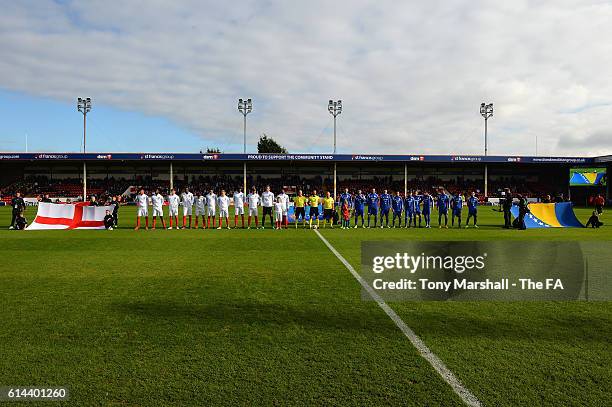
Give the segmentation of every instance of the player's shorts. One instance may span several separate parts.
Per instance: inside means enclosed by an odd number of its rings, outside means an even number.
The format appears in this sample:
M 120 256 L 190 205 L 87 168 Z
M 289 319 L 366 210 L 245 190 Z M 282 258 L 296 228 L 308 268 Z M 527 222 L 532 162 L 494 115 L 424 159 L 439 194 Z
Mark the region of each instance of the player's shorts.
M 328 220 L 332 219 L 333 213 L 333 209 L 324 209 L 323 214 L 323 216 L 324 220 Z
M 371 215 L 377 215 L 378 209 L 379 208 L 373 207 L 368 207 L 368 214 Z
M 401 217 L 402 212 L 400 211 L 393 211 L 393 216 L 396 217 Z
M 192 214 L 193 209 L 192 206 L 188 205 L 189 206 L 183 206 L 183 215 L 186 216 L 191 216 Z
M 303 207 L 296 207 L 295 210 L 295 217 L 296 221 L 301 215 L 302 219 L 305 219 L 305 208 Z
M 318 218 L 319 214 L 319 208 L 317 207 L 311 207 L 310 210 L 310 214 L 309 212 L 310 218 Z
M 283 213 L 281 212 L 277 212 L 275 211 L 274 213 L 275 221 L 279 221 L 278 222 L 282 221 L 283 217 Z
M 457 217 L 461 216 L 462 212 L 461 210 L 453 210 L 452 213 L 453 216 Z
M 196 216 L 205 216 L 206 212 L 204 207 L 200 207 L 196 206 L 196 212 L 195 210 Z
M 273 208 L 272 207 L 268 207 L 264 206 L 263 209 L 263 215 L 264 217 L 269 214 L 271 216 L 272 216 L 272 212 Z
M 439 212 L 440 214 L 444 214 L 444 215 L 448 214 L 448 208 L 439 208 Z
M 385 214 L 389 212 L 390 209 L 388 208 L 384 208 L 382 206 L 380 210 L 381 214 Z
M 174 207 L 170 206 L 169 209 L 169 216 L 178 216 L 178 207 Z
M 476 215 L 477 213 L 477 209 L 475 208 L 471 209 L 468 209 L 468 214 L 471 215 Z
M 355 215 L 358 216 L 363 216 L 364 212 L 364 208 L 360 208 L 356 207 L 354 211 Z
M 431 213 L 431 211 L 428 207 L 427 209 L 423 209 L 422 214 L 425 216 L 429 216 Z
M 229 209 L 220 209 L 219 215 L 221 218 L 225 218 L 229 217 Z
M 154 206 L 153 210 L 153 214 L 154 218 L 156 216 L 163 217 L 163 208 L 155 208 Z
M 139 217 L 146 216 L 144 217 L 148 216 L 148 208 L 146 207 L 138 207 L 138 211 L 137 216 Z
M 256 206 L 255 208 L 249 207 L 249 211 L 248 216 L 253 216 L 258 217 L 258 209 Z
M 215 217 L 216 215 L 216 207 L 208 207 L 207 210 L 207 216 Z
M 235 206 L 235 215 L 244 215 L 244 206 L 238 205 L 240 206 Z

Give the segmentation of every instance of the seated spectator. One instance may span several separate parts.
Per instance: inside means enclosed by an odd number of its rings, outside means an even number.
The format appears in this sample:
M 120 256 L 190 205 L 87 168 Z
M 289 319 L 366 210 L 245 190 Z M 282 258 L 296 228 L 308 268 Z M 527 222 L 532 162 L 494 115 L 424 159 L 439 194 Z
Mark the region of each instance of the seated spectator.
M 587 223 L 586 226 L 587 227 L 591 226 L 593 228 L 598 228 L 603 225 L 603 222 L 600 221 L 598 212 L 596 210 L 592 212 L 592 214 Z
M 23 209 L 22 211 L 20 211 L 15 220 L 15 229 L 18 230 L 23 230 L 26 228 L 27 224 L 27 220 L 25 217 Z
M 110 211 L 111 210 L 106 210 L 106 214 L 104 218 L 104 225 L 107 230 L 113 230 L 113 229 L 114 223 L 115 225 L 114 219 Z

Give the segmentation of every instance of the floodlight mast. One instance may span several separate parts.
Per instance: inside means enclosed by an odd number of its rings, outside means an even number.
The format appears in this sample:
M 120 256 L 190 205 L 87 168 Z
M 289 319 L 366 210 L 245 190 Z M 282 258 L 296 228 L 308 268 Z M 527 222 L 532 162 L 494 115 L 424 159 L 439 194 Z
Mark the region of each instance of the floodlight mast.
M 493 116 L 493 103 L 486 104 L 483 102 L 480 106 L 480 113 L 484 120 L 484 155 L 487 156 L 488 154 L 488 119 Z
M 87 180 L 85 155 L 86 151 L 86 121 L 87 115 L 91 110 L 92 106 L 92 102 L 90 97 L 84 98 L 79 97 L 77 100 L 77 110 L 83 114 L 83 177 L 83 201 L 86 201 L 87 197 L 87 185 L 86 178 Z
M 342 101 L 340 100 L 335 101 L 333 100 L 329 100 L 328 105 L 328 109 L 329 113 L 333 116 L 334 120 L 334 130 L 333 137 L 334 135 L 333 144 L 333 154 L 336 154 L 337 149 L 336 136 L 336 125 L 337 117 L 342 111 Z
M 487 104 L 483 102 L 480 106 L 480 113 L 484 120 L 484 156 L 486 157 L 488 154 L 488 119 L 493 116 L 493 103 L 489 103 Z M 485 162 L 484 183 L 484 193 L 486 198 L 488 195 L 488 166 Z
M 246 99 L 238 99 L 238 111 L 242 114 L 244 119 L 243 126 L 243 145 L 244 143 L 243 150 L 244 154 L 246 154 L 246 133 L 247 119 L 247 115 L 252 112 L 252 98 Z

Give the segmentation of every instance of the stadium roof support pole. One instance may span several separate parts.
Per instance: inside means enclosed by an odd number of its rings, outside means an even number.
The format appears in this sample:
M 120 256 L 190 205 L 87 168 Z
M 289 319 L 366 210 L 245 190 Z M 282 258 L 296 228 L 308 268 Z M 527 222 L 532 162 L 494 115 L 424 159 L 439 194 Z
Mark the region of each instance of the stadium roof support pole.
M 87 113 L 91 111 L 91 97 L 83 98 L 79 97 L 77 100 L 77 110 L 83 114 L 83 155 L 84 153 L 83 162 L 83 201 L 87 201 L 87 179 L 85 155 L 86 153 L 86 121 Z
M 247 194 L 246 193 L 247 189 L 247 167 L 246 160 L 243 164 L 243 193 Z
M 172 190 L 174 188 L 173 183 L 173 163 L 174 162 L 170 161 L 169 169 L 170 175 L 170 190 Z
M 333 179 L 333 196 L 334 200 L 336 200 L 337 192 L 337 164 L 338 163 L 334 162 Z
M 408 196 L 407 195 L 407 179 L 408 175 L 407 168 L 407 163 L 405 163 L 404 166 L 404 197 Z

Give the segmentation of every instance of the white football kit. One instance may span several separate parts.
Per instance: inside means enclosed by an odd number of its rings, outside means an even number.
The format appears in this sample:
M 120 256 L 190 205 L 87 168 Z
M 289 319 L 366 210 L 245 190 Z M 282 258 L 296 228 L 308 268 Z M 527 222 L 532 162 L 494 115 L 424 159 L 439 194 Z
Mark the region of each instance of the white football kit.
M 274 193 L 273 193 L 269 191 L 264 191 L 261 196 L 262 204 L 263 207 L 272 207 L 274 204 Z
M 183 203 L 183 212 L 184 216 L 190 216 L 192 215 L 194 200 L 194 195 L 190 192 L 186 192 L 188 193 L 182 193 L 181 195 Z
M 276 202 L 275 204 L 274 202 L 274 207 L 275 221 L 278 222 L 282 221 L 283 217 L 283 210 L 284 204 L 281 202 Z
M 218 202 L 220 214 L 220 218 L 225 218 L 229 217 L 229 210 L 230 198 L 227 196 L 219 196 L 218 198 Z
M 178 212 L 180 199 L 178 195 L 174 194 L 170 194 L 169 196 L 168 194 L 169 212 L 169 216 L 178 216 Z
M 201 196 L 198 196 L 195 202 L 196 210 L 196 216 L 205 216 L 206 212 L 205 211 L 205 204 L 206 200 L 204 196 L 200 195 Z
M 233 196 L 235 215 L 244 215 L 244 194 L 241 192 L 235 192 Z
M 247 196 L 247 200 L 249 209 L 249 216 L 258 216 L 258 207 L 260 204 L 260 196 L 256 193 L 252 193 Z
M 212 193 L 213 194 L 209 193 L 206 197 L 207 212 L 207 216 L 212 216 L 212 217 L 216 216 L 216 208 L 217 198 L 216 194 Z
M 137 210 L 138 210 L 137 216 L 139 217 L 144 216 L 148 216 L 148 196 L 145 194 L 138 194 L 136 197 Z
M 156 216 L 163 217 L 163 207 L 164 199 L 162 195 L 160 194 L 153 194 L 151 197 L 152 204 L 153 210 L 153 214 L 154 218 Z
M 281 199 L 282 208 L 282 212 L 283 216 L 286 216 L 288 212 L 289 204 L 289 196 L 283 192 L 284 193 L 279 194 L 277 197 Z

